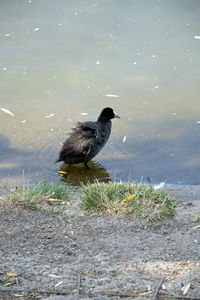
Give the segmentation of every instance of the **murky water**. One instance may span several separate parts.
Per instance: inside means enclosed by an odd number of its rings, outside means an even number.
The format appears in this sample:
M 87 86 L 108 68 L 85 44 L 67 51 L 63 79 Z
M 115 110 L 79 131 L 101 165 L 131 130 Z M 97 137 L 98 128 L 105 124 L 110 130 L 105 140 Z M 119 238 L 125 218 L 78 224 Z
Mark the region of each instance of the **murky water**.
M 200 120 L 200 0 L 148 0 L 129 0 L 125 1 L 109 0 L 79 0 L 75 1 L 23 0 L 19 1 L 0 1 L 0 86 L 1 90 L 0 107 L 9 110 L 14 116 L 0 109 L 0 177 L 21 184 L 24 178 L 32 182 L 42 174 L 50 180 L 58 179 L 59 165 L 54 164 L 58 152 L 69 131 L 77 121 L 95 120 L 103 107 L 112 106 L 123 119 L 113 121 L 112 133 L 109 142 L 97 157 L 89 172 L 80 166 L 72 167 L 68 172 L 66 180 L 76 183 L 84 179 L 117 180 L 145 180 L 149 177 L 155 182 L 164 181 L 168 183 L 200 184 L 200 124 L 196 122 Z M 62 166 L 60 170 L 65 170 L 66 166 Z

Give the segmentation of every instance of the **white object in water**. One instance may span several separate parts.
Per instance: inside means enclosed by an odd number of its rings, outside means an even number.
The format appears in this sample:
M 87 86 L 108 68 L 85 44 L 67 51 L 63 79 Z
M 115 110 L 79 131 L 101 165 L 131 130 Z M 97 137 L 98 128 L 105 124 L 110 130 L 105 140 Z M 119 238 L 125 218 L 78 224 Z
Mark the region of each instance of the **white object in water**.
M 165 182 L 161 182 L 160 184 L 156 185 L 153 186 L 154 190 L 158 190 L 163 188 L 165 186 Z
M 52 113 L 48 115 L 46 115 L 46 118 L 50 118 L 54 116 L 54 114 Z
M 118 98 L 119 98 L 119 95 L 113 94 L 107 94 L 103 96 L 105 96 L 105 97 Z
M 127 138 L 126 134 L 123 139 L 123 144 L 126 140 Z
M 15 116 L 12 112 L 4 108 L 1 108 L 1 112 L 2 110 L 3 112 L 11 115 L 11 116 Z

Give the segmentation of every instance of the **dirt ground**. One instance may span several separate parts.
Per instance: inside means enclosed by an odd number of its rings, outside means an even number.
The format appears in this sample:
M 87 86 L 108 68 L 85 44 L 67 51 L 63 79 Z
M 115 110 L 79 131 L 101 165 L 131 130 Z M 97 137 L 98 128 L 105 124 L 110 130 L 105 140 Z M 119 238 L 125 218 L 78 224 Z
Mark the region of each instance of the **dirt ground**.
M 116 218 L 108 216 L 86 216 L 77 207 L 78 197 L 73 197 L 66 207 L 69 217 L 57 217 L 23 209 L 2 209 L 0 213 L 0 300 L 21 299 L 46 299 L 50 300 L 91 299 L 101 300 L 116 299 L 200 299 L 200 222 L 194 221 L 195 215 L 200 214 L 200 187 L 189 186 L 181 187 L 168 187 L 169 193 L 176 196 L 178 204 L 176 218 L 172 220 L 163 220 L 158 222 L 150 223 L 129 218 Z M 159 282 L 164 279 L 156 298 L 154 298 Z

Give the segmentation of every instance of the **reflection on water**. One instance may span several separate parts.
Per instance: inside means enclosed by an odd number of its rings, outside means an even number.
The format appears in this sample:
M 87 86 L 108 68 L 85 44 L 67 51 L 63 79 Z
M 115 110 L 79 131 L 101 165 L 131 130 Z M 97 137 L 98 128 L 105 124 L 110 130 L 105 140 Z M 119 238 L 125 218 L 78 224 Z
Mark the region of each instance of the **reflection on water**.
M 166 181 L 170 183 L 181 183 L 200 184 L 199 171 L 200 124 L 199 93 L 200 71 L 200 58 L 199 54 L 200 42 L 200 1 L 192 0 L 148 0 L 129 0 L 125 1 L 117 0 L 104 1 L 98 0 L 57 1 L 49 0 L 26 0 L 22 1 L 1 1 L 0 10 L 0 86 L 1 92 L 0 109 L 0 132 L 3 137 L 0 147 L 0 178 L 7 176 L 19 180 L 23 173 L 33 182 L 40 173 L 51 180 L 58 180 L 57 167 L 54 163 L 62 143 L 66 139 L 67 134 L 77 121 L 95 120 L 104 106 L 112 106 L 122 117 L 119 123 L 114 121 L 111 136 L 109 142 L 96 158 L 102 165 L 112 180 L 130 180 L 148 176 L 154 181 Z M 6 113 L 7 109 L 11 114 Z
M 84 164 L 70 165 L 65 164 L 61 165 L 60 171 L 58 171 L 62 179 L 69 183 L 73 185 L 80 185 L 81 183 L 86 184 L 88 181 L 92 183 L 93 182 L 97 180 L 100 182 L 108 182 L 111 180 L 109 176 L 109 174 L 106 170 L 100 163 L 92 161 L 88 162 L 89 169 L 86 168 Z

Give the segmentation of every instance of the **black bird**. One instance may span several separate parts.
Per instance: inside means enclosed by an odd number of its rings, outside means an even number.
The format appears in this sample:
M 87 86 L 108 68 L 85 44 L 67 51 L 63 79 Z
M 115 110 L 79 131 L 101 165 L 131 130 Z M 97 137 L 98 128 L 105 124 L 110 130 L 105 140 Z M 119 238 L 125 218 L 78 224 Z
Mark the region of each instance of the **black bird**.
M 89 161 L 97 155 L 106 143 L 110 135 L 111 131 L 111 125 L 112 127 L 111 119 L 116 118 L 121 118 L 116 114 L 115 114 L 112 108 L 108 107 L 103 109 L 97 121 L 79 122 L 77 123 L 76 127 L 72 129 L 73 131 L 68 139 L 64 143 L 59 154 L 59 156 L 56 162 L 63 161 L 67 164 L 73 164 L 84 163 L 86 167 L 88 167 L 87 162 Z

